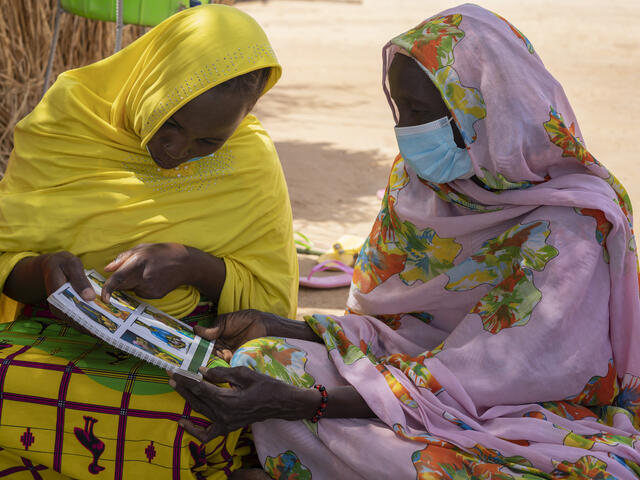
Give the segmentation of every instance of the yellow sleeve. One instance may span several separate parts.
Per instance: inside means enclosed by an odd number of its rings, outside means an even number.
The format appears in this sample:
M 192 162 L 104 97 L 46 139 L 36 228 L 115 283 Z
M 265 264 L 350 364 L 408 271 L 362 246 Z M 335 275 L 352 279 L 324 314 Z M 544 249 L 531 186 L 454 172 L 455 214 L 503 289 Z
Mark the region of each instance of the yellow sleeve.
M 236 171 L 239 175 L 240 165 L 245 164 L 245 174 L 234 189 L 234 198 L 228 199 L 227 208 L 234 212 L 228 223 L 233 223 L 237 233 L 225 251 L 214 253 L 225 261 L 226 277 L 218 303 L 218 314 L 250 308 L 262 310 L 295 319 L 297 305 L 298 283 L 298 261 L 293 236 L 293 224 L 291 207 L 286 183 L 276 150 L 270 138 L 255 117 L 248 115 L 247 129 L 250 133 L 243 137 L 246 142 L 246 150 L 252 154 L 242 162 L 239 152 Z
M 218 314 L 251 308 L 257 309 L 290 318 L 295 318 L 297 308 L 298 278 L 297 256 L 294 263 L 288 262 L 291 267 L 288 272 L 284 272 L 280 269 L 262 269 L 258 271 L 251 271 L 249 267 L 232 258 L 225 257 L 226 279 L 218 303 Z

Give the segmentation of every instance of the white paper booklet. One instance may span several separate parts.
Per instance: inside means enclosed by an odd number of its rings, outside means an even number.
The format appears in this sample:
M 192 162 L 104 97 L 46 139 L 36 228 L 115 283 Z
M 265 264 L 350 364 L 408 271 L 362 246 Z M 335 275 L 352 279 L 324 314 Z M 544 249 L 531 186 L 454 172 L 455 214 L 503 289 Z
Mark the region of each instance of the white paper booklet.
M 198 369 L 206 364 L 212 352 L 214 343 L 196 335 L 190 326 L 147 304 L 118 291 L 112 293 L 109 304 L 102 302 L 100 295 L 105 279 L 93 269 L 85 271 L 98 297 L 94 301 L 86 302 L 75 291 L 68 282 L 48 297 L 49 303 L 60 310 L 83 327 L 108 343 L 128 353 L 164 369 L 197 379 L 202 379 Z

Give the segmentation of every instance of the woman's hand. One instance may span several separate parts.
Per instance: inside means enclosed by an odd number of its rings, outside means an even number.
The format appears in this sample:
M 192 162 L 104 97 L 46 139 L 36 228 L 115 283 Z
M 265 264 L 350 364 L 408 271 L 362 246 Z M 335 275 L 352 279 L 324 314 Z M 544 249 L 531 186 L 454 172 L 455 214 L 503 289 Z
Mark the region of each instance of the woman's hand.
M 191 260 L 189 252 L 186 246 L 176 243 L 147 243 L 138 245 L 118 255 L 112 262 L 105 266 L 105 272 L 114 272 L 105 283 L 102 293 L 102 299 L 107 303 L 113 290 L 131 290 L 141 297 L 146 298 L 160 298 L 181 285 L 188 284 L 189 274 L 191 267 Z
M 225 279 L 226 273 L 224 262 L 220 259 L 195 248 L 176 243 L 148 243 L 138 245 L 120 254 L 104 268 L 106 272 L 114 272 L 106 282 L 102 292 L 102 298 L 106 303 L 114 290 L 130 290 L 143 298 L 160 298 L 181 285 L 192 285 L 214 302 L 217 301 Z
M 311 418 L 315 413 L 320 403 L 321 396 L 317 390 L 297 387 L 244 367 L 235 367 L 231 368 L 218 367 L 210 369 L 201 368 L 204 380 L 200 382 L 178 375 L 171 375 L 170 385 L 185 398 L 194 410 L 210 419 L 212 423 L 206 428 L 202 428 L 185 419 L 180 420 L 180 425 L 189 433 L 204 443 L 218 436 L 223 435 L 251 424 L 273 418 L 292 420 Z M 228 383 L 230 388 L 216 386 L 215 383 Z
M 69 282 L 73 288 L 81 297 L 84 301 L 90 301 L 96 298 L 96 294 L 84 272 L 84 267 L 81 260 L 76 256 L 66 251 L 43 255 L 41 267 L 47 296 L 55 291 L 66 282 Z
M 279 336 L 317 342 L 322 341 L 305 322 L 283 318 L 273 314 L 253 309 L 249 309 L 220 315 L 214 320 L 212 326 L 207 328 L 199 326 L 194 327 L 195 333 L 208 340 L 216 340 L 216 355 L 229 363 L 233 353 L 242 345 L 251 340 L 268 336 Z
M 9 297 L 26 304 L 36 304 L 44 300 L 66 282 L 70 283 L 73 288 L 86 302 L 95 299 L 96 294 L 85 274 L 82 262 L 77 256 L 65 251 L 24 258 L 16 264 L 5 282 L 4 291 Z
M 215 319 L 212 326 L 207 328 L 197 325 L 193 328 L 196 334 L 208 340 L 216 340 L 216 354 L 229 363 L 231 355 L 241 345 L 251 340 L 268 336 L 268 324 L 276 319 L 276 315 L 263 312 L 258 310 L 250 309 L 219 315 Z

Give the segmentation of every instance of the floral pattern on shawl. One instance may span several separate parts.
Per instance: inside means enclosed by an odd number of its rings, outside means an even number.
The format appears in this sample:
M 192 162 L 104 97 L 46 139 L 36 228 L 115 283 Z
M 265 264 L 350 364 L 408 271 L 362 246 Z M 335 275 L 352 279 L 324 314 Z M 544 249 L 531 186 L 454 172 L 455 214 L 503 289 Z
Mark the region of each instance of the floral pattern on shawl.
M 536 183 L 527 181 L 514 182 L 509 180 L 502 174 L 498 172 L 494 173 L 481 166 L 481 170 L 485 176 L 476 175 L 477 177 L 484 185 L 488 189 L 500 191 L 504 190 L 528 188 Z
M 427 357 L 425 353 L 416 357 L 412 357 L 404 354 L 394 354 L 380 359 L 382 361 L 399 369 L 417 386 L 429 389 L 436 395 L 444 389 L 424 364 L 424 362 Z
M 596 434 L 586 435 L 577 434 L 573 432 L 569 432 L 565 437 L 563 441 L 564 445 L 590 450 L 597 443 L 608 445 L 626 445 L 632 447 L 636 441 L 636 439 L 632 437 L 617 435 L 605 432 L 600 432 Z
M 575 158 L 581 163 L 586 166 L 594 164 L 599 165 L 599 162 L 593 157 L 580 140 L 575 135 L 575 124 L 573 123 L 569 126 L 566 125 L 562 116 L 551 105 L 550 110 L 550 117 L 549 121 L 543 124 L 546 131 L 552 143 L 561 148 L 563 157 L 571 157 Z
M 632 215 L 633 213 L 630 198 L 625 188 L 618 179 L 599 163 L 588 151 L 581 140 L 575 136 L 575 123 L 567 126 L 561 114 L 552 106 L 550 108 L 550 117 L 549 121 L 543 124 L 552 143 L 561 148 L 563 157 L 571 157 L 576 158 L 579 162 L 588 167 L 595 165 L 604 169 L 608 173 L 605 179 L 612 188 L 616 194 L 615 200 L 625 215 L 631 228 L 633 221 Z
M 420 64 L 441 93 L 446 104 L 453 116 L 467 145 L 473 143 L 477 137 L 473 124 L 486 116 L 486 105 L 479 91 L 475 88 L 463 86 L 457 71 L 452 66 L 454 62 L 454 47 L 464 38 L 465 34 L 459 27 L 463 17 L 459 14 L 452 14 L 427 20 L 405 33 L 391 40 L 391 42 L 403 48 L 413 56 Z
M 411 313 L 383 314 L 372 315 L 383 322 L 392 329 L 397 330 L 401 325 L 401 320 L 405 315 L 409 315 L 420 320 L 428 324 L 433 320 L 433 316 L 426 312 L 409 312 Z M 351 311 L 350 313 L 356 313 Z
M 530 54 L 534 54 L 535 52 L 534 47 L 525 35 L 505 18 L 498 14 L 492 11 L 493 14 L 507 24 L 511 30 L 518 38 L 522 40 Z
M 568 461 L 554 462 L 555 469 L 551 472 L 552 478 L 566 478 L 608 480 L 614 480 L 616 477 L 607 472 L 607 464 L 603 461 L 591 455 L 585 455 L 574 463 Z
M 548 477 L 543 472 L 533 467 L 530 461 L 520 456 L 505 456 L 497 450 L 484 447 L 477 443 L 467 452 L 454 444 L 425 433 L 411 434 L 407 433 L 402 425 L 396 423 L 392 428 L 399 437 L 408 440 L 427 444 L 426 448 L 413 452 L 412 459 L 417 475 L 417 480 L 457 479 L 493 479 L 510 480 L 516 478 L 527 478 L 519 475 L 515 477 L 507 472 L 517 472 L 525 474 L 532 474 L 529 478 Z
M 606 243 L 607 237 L 612 227 L 611 223 L 606 218 L 603 212 L 600 210 L 585 208 L 575 208 L 575 211 L 581 215 L 590 216 L 594 218 L 596 222 L 596 229 L 595 236 L 597 241 L 603 248 L 603 258 L 605 263 L 609 263 L 609 256 Z
M 400 370 L 416 386 L 428 389 L 435 395 L 441 393 L 444 389 L 435 377 L 424 364 L 425 360 L 433 357 L 444 348 L 444 342 L 433 349 L 415 357 L 405 354 L 396 354 L 380 357 L 379 362 L 376 367 L 384 376 L 390 388 L 397 398 L 405 404 L 411 407 L 415 407 L 416 403 L 403 385 L 399 383 L 393 375 L 386 367 L 387 364 Z M 459 426 L 465 430 L 464 426 L 454 421 Z M 371 360 L 376 363 L 375 357 Z M 453 421 L 449 417 L 448 420 Z
M 606 376 L 593 376 L 587 383 L 582 392 L 575 396 L 565 399 L 569 402 L 589 406 L 598 406 L 611 405 L 619 393 L 619 389 L 616 370 L 614 366 L 613 359 L 610 359 Z
M 415 452 L 412 457 L 417 474 L 417 480 L 454 479 L 465 479 L 469 478 L 478 479 L 512 480 L 516 478 L 537 478 L 538 474 L 543 479 L 546 475 L 541 471 L 533 467 L 530 461 L 520 456 L 506 457 L 498 451 L 477 444 L 467 452 L 453 445 L 445 447 L 431 444 L 423 449 Z
M 311 316 L 305 317 L 305 321 L 324 342 L 328 351 L 337 349 L 345 364 L 349 365 L 366 356 L 368 352 L 368 348 L 365 343 L 365 349 L 364 351 L 349 340 L 341 326 L 330 317 L 326 315 L 315 314 Z
M 550 232 L 548 223 L 541 221 L 527 224 L 519 224 L 511 228 L 498 237 L 484 243 L 480 251 L 445 273 L 450 278 L 445 288 L 452 291 L 465 291 L 473 289 L 485 283 L 495 287 L 485 295 L 471 311 L 481 317 L 485 330 L 495 334 L 504 328 L 526 324 L 534 308 L 542 298 L 542 293 L 534 286 L 532 270 L 541 271 L 550 260 L 559 254 L 557 249 L 546 242 Z
M 442 392 L 442 387 L 424 364 L 424 360 L 431 357 L 442 349 L 442 345 L 417 357 L 413 357 L 403 354 L 396 354 L 377 358 L 367 343 L 362 341 L 358 347 L 349 340 L 340 324 L 328 315 L 315 314 L 311 316 L 305 317 L 305 321 L 324 342 L 328 351 L 337 350 L 343 361 L 347 366 L 362 358 L 367 358 L 383 376 L 394 395 L 403 403 L 411 408 L 417 408 L 417 404 L 409 392 L 396 378 L 388 366 L 398 369 L 417 386 L 429 389 L 435 394 Z
M 304 370 L 307 359 L 307 353 L 287 343 L 285 339 L 273 337 L 255 339 L 243 345 L 233 355 L 233 366 L 246 366 L 302 388 L 311 388 L 315 382 L 314 378 Z
M 620 392 L 616 399 L 615 405 L 622 408 L 627 411 L 631 412 L 633 416 L 633 423 L 636 428 L 640 429 L 640 377 L 629 374 L 625 374 L 621 383 Z
M 401 221 L 395 211 L 395 205 L 398 191 L 408 184 L 408 177 L 404 168 L 404 161 L 398 156 L 392 169 L 387 190 L 383 198 L 382 207 L 375 221 L 370 234 L 363 246 L 356 262 L 353 283 L 362 293 L 368 293 L 392 276 L 398 274 L 404 285 L 412 285 L 419 281 L 426 282 L 451 268 L 455 259 L 462 247 L 451 238 L 439 237 L 432 228 L 419 229 L 409 221 Z
M 301 463 L 296 454 L 293 451 L 289 450 L 274 457 L 267 456 L 264 463 L 264 469 L 273 479 L 280 480 L 311 480 L 312 476 L 311 471 Z
M 450 184 L 437 184 L 418 178 L 421 182 L 431 188 L 435 192 L 438 197 L 444 201 L 457 205 L 474 212 L 481 213 L 498 211 L 502 209 L 502 207 L 496 206 L 486 206 L 457 191 Z
M 444 67 L 454 64 L 453 48 L 464 36 L 464 32 L 458 28 L 463 16 L 459 13 L 427 20 L 393 40 L 393 41 L 407 50 L 432 74 Z
M 467 452 L 451 444 L 444 446 L 430 444 L 423 449 L 414 452 L 412 460 L 416 469 L 418 480 L 453 479 L 464 479 L 468 478 L 505 480 L 546 478 L 561 479 L 561 478 L 611 480 L 616 478 L 606 471 L 607 463 L 591 455 L 586 455 L 580 458 L 576 462 L 562 461 L 554 461 L 554 471 L 546 473 L 532 466 L 531 462 L 525 458 L 520 456 L 507 457 L 494 449 L 486 448 L 481 445 L 477 444 Z

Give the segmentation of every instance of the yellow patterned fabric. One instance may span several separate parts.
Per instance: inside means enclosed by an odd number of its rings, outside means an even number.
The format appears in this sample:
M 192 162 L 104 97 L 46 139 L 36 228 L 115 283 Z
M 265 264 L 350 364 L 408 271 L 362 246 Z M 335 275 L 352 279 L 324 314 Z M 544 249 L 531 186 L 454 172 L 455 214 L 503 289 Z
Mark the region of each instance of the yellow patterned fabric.
M 141 243 L 176 242 L 195 247 L 225 260 L 227 274 L 217 309 L 221 313 L 244 308 L 255 308 L 289 316 L 295 314 L 297 293 L 297 262 L 292 236 L 291 210 L 284 177 L 273 143 L 256 118 L 249 114 L 224 146 L 214 154 L 167 171 L 158 167 L 147 153 L 146 144 L 161 125 L 180 107 L 210 88 L 229 79 L 260 68 L 272 67 L 265 92 L 277 82 L 282 71 L 262 29 L 250 16 L 232 7 L 205 4 L 176 14 L 115 55 L 91 65 L 63 73 L 34 110 L 15 127 L 14 150 L 0 188 L 0 287 L 21 257 L 66 250 L 80 257 L 86 267 L 101 271 L 119 253 Z M 190 313 L 200 300 L 196 289 L 184 286 L 151 303 L 180 318 Z
M 215 480 L 227 479 L 251 450 L 247 432 L 239 430 L 204 444 L 187 434 L 176 422 L 181 418 L 188 418 L 204 427 L 210 423 L 196 412 L 168 385 L 165 372 L 94 338 L 60 325 L 53 320 L 35 315 L 0 325 L 0 477 L 37 480 L 58 479 L 162 479 Z M 209 365 L 227 365 L 214 356 Z

